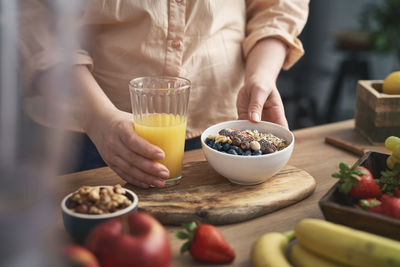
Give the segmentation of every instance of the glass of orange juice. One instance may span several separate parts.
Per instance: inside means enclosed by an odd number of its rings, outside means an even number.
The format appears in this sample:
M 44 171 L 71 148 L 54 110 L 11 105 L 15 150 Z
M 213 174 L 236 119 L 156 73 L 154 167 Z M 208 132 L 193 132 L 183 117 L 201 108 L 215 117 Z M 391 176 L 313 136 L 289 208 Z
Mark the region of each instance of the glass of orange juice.
M 168 168 L 170 175 L 166 182 L 166 186 L 174 185 L 178 183 L 182 177 L 182 166 L 184 150 L 187 119 L 187 113 L 191 83 L 189 80 L 179 77 L 164 77 L 141 77 L 131 80 L 129 84 L 131 99 L 133 116 L 135 131 L 142 137 L 151 143 L 161 148 L 165 154 L 165 158 L 159 162 L 163 164 Z

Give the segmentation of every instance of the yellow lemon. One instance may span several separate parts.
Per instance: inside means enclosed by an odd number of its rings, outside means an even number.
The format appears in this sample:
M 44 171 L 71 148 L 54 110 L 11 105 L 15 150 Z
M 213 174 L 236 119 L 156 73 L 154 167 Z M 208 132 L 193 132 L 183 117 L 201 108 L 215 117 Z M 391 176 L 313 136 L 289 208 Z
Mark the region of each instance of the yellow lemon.
M 383 83 L 382 89 L 383 93 L 390 94 L 400 94 L 400 71 L 396 71 L 394 72 L 393 72 L 386 77 Z

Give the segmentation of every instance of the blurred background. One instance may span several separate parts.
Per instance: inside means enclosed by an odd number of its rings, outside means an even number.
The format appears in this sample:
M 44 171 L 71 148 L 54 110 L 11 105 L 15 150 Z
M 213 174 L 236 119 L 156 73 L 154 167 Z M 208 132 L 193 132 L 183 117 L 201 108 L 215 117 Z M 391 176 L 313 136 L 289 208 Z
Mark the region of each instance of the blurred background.
M 399 68 L 399 39 L 400 19 L 399 0 L 311 0 L 308 23 L 300 37 L 307 53 L 291 70 L 282 72 L 278 80 L 278 87 L 282 95 L 291 130 L 337 121 L 354 118 L 357 80 L 368 79 L 382 80 L 391 72 Z M 67 138 L 62 131 L 45 129 L 39 126 L 26 117 L 22 109 L 23 95 L 20 79 L 21 62 L 17 45 L 19 0 L 0 0 L 0 58 L 1 62 L 0 91 L 0 237 L 0 266 L 57 266 L 53 244 L 58 241 L 54 235 L 54 217 L 59 210 L 53 194 L 58 188 L 57 177 L 61 164 L 76 158 L 74 154 L 66 150 Z M 59 40 L 67 56 L 75 45 L 69 41 L 75 38 L 73 30 L 67 27 L 74 13 L 73 1 L 49 0 L 59 12 L 60 16 L 65 16 L 62 25 L 55 25 L 63 34 Z M 68 76 L 55 77 L 60 86 L 58 91 L 64 96 L 71 91 Z M 369 28 L 362 27 L 363 22 L 370 21 Z M 374 35 L 365 34 L 364 29 L 369 29 Z M 61 111 L 59 115 L 61 125 L 64 116 Z
M 382 80 L 393 71 L 399 69 L 400 29 L 400 0 L 321 0 L 315 1 L 311 0 L 309 18 L 304 30 L 300 37 L 305 49 L 305 55 L 295 66 L 288 71 L 282 71 L 277 84 L 283 98 L 290 129 L 296 129 L 331 122 L 354 118 L 354 112 L 356 96 L 357 80 Z M 365 22 L 369 22 L 369 27 L 364 27 Z

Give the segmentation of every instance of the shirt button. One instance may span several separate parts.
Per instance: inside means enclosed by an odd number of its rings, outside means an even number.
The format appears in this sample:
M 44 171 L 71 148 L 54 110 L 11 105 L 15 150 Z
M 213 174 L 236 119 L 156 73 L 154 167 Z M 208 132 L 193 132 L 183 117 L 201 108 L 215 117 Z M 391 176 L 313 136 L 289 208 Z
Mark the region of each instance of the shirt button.
M 180 49 L 182 46 L 182 42 L 178 39 L 176 39 L 172 41 L 172 47 L 175 49 Z

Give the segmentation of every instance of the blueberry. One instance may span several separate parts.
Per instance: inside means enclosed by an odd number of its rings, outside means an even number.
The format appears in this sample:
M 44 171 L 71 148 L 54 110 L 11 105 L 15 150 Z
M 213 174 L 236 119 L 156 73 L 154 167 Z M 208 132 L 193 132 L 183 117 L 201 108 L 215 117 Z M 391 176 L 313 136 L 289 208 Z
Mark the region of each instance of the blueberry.
M 229 154 L 236 155 L 237 155 L 236 149 L 235 151 L 232 147 L 231 149 L 229 149 L 227 153 Z
M 231 147 L 232 146 L 228 143 L 225 143 L 223 146 L 223 150 L 227 152 Z
M 251 154 L 251 150 L 247 150 L 246 152 L 245 150 L 244 156 L 251 156 L 252 152 Z
M 214 143 L 213 148 L 216 150 L 221 151 L 222 149 L 222 145 L 219 143 Z
M 252 155 L 254 156 L 258 156 L 263 154 L 262 153 L 261 150 L 257 150 L 253 151 Z
M 219 143 L 217 143 L 217 150 L 219 151 L 223 151 L 223 146 Z
M 232 148 L 230 149 L 236 150 L 234 151 L 238 152 L 239 147 L 234 145 L 230 147 Z
M 243 155 L 244 153 L 244 152 L 239 146 L 237 150 L 238 155 Z
M 215 141 L 216 140 L 211 139 L 210 138 L 208 143 L 206 143 L 209 147 L 213 148 Z

